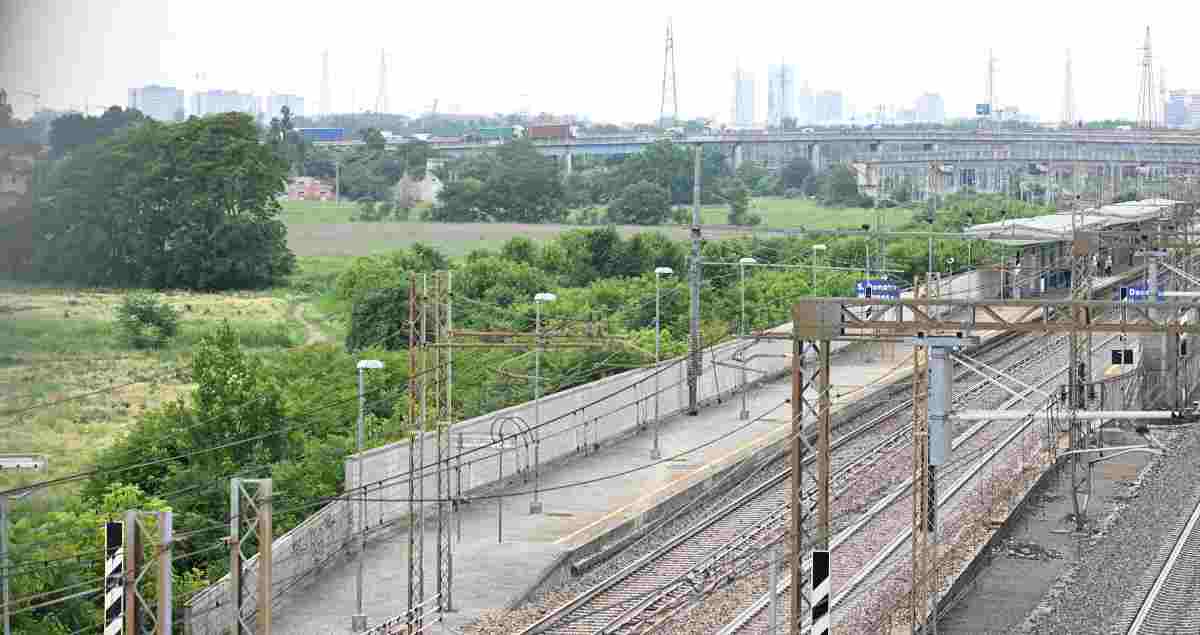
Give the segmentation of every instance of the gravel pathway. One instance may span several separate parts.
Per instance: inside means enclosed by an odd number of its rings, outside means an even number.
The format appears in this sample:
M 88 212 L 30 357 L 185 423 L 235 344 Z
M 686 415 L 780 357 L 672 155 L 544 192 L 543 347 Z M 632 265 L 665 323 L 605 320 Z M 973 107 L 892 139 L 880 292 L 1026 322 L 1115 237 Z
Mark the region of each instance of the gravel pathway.
M 1194 459 L 1200 448 L 1200 427 L 1172 432 L 1157 431 L 1156 435 L 1168 446 L 1170 452 L 1147 467 L 1141 479 L 1141 485 L 1122 509 L 1116 509 L 1107 527 L 1093 528 L 1093 534 L 1079 542 L 1081 560 L 1060 577 L 1054 588 L 1026 623 L 1022 633 L 1106 633 L 1121 621 L 1123 605 L 1147 571 L 1148 566 L 1182 515 L 1191 511 L 1200 492 L 1200 469 Z

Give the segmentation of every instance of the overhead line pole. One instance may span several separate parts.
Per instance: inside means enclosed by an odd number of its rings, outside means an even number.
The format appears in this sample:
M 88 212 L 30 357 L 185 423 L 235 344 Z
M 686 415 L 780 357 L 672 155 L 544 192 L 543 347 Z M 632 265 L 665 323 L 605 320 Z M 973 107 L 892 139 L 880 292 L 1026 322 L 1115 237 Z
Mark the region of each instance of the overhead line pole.
M 688 414 L 693 416 L 698 414 L 698 391 L 699 377 L 702 367 L 702 351 L 700 337 L 701 236 L 701 222 L 700 203 L 702 164 L 702 144 L 696 144 L 694 153 L 693 207 L 691 232 L 691 255 L 689 263 L 690 318 L 689 323 L 689 359 L 687 379 L 688 389 Z

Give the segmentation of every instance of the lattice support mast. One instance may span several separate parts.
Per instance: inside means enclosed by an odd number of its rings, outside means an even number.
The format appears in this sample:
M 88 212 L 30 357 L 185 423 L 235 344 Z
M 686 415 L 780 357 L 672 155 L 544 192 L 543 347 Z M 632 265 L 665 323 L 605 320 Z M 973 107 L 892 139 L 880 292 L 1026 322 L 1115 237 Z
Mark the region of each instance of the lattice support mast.
M 929 536 L 927 520 L 932 502 L 929 497 L 931 482 L 929 464 L 928 398 L 929 393 L 928 374 L 928 348 L 914 343 L 913 349 L 912 394 L 913 468 L 912 558 L 911 609 L 914 628 L 925 625 L 928 604 L 926 599 L 928 595 L 927 582 L 930 576 L 929 559 L 927 555 Z M 929 296 L 928 275 L 923 295 L 921 285 L 916 286 L 918 295 Z
M 1142 53 L 1138 100 L 1138 116 L 1137 125 L 1141 128 L 1155 128 L 1159 126 L 1159 112 L 1157 92 L 1155 84 L 1152 48 L 1151 50 L 1150 28 L 1146 26 L 1144 44 L 1140 50 Z
M 678 109 L 677 76 L 675 60 L 675 50 L 672 21 L 668 18 L 665 37 L 663 75 L 660 102 L 660 112 L 658 125 L 662 126 L 669 121 L 668 127 L 676 126 L 678 122 Z
M 234 635 L 270 635 L 272 619 L 272 541 L 273 537 L 272 516 L 272 480 L 232 478 L 230 482 L 230 535 L 228 539 L 230 550 L 230 632 Z M 247 612 L 245 605 L 246 596 L 244 564 L 251 556 L 249 549 L 253 543 L 258 545 L 257 587 L 254 593 L 256 608 Z

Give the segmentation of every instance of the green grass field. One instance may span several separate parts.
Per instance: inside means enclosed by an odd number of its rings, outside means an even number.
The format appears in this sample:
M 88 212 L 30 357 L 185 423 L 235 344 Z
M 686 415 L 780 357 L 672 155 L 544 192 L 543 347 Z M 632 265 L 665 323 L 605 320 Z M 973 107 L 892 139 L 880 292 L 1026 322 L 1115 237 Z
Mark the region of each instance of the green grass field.
M 304 315 L 303 297 L 282 297 L 276 292 L 197 293 L 172 291 L 158 295 L 180 313 L 179 332 L 163 350 L 134 350 L 122 339 L 115 326 L 115 309 L 125 291 L 57 288 L 0 281 L 0 429 L 4 430 L 5 452 L 42 452 L 50 458 L 49 474 L 17 473 L 0 475 L 0 488 L 78 471 L 91 464 L 97 450 L 111 444 L 140 415 L 181 397 L 188 398 L 192 389 L 186 372 L 194 346 L 227 319 L 245 347 L 258 350 L 274 350 L 302 344 L 313 326 Z
M 285 201 L 283 218 L 289 227 L 288 244 L 302 260 L 301 273 L 293 279 L 308 280 L 336 274 L 340 267 L 336 261 L 341 257 L 377 254 L 405 248 L 416 242 L 423 242 L 439 248 L 450 257 L 461 256 L 476 248 L 497 248 L 512 237 L 525 236 L 537 240 L 552 238 L 563 231 L 586 226 L 559 224 L 479 223 L 443 223 L 412 221 L 368 222 L 349 222 L 354 204 L 308 201 Z M 752 210 L 763 217 L 762 228 L 808 227 L 813 228 L 857 228 L 864 223 L 875 224 L 876 210 L 856 208 L 825 208 L 811 200 L 765 197 L 752 200 Z M 652 227 L 618 226 L 619 231 L 626 236 L 649 230 L 659 230 L 677 239 L 687 239 L 687 229 L 677 224 Z M 711 225 L 727 224 L 728 207 L 723 205 L 702 206 L 702 222 Z M 911 214 L 909 209 L 880 210 L 885 226 L 893 227 L 907 220 Z
M 761 216 L 763 220 L 761 226 L 772 228 L 782 228 L 799 227 L 827 229 L 836 228 L 859 228 L 863 223 L 875 224 L 877 212 L 883 215 L 884 227 L 894 227 L 909 219 L 913 211 L 898 208 L 879 210 L 860 208 L 839 208 L 823 207 L 811 199 L 789 199 L 774 197 L 760 197 L 752 200 L 751 211 Z M 728 207 L 724 205 L 708 205 L 701 208 L 702 221 L 706 224 L 726 224 L 728 220 Z

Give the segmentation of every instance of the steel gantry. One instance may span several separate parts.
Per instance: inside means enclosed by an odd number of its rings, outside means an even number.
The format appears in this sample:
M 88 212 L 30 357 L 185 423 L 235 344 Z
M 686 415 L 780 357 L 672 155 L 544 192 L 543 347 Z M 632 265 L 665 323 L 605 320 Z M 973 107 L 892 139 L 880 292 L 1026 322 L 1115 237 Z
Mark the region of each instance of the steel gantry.
M 817 378 L 828 375 L 828 352 L 831 341 L 911 341 L 914 345 L 914 479 L 913 540 L 914 556 L 912 616 L 914 625 L 926 623 L 930 608 L 923 599 L 937 593 L 937 582 L 929 556 L 923 564 L 917 554 L 929 549 L 936 536 L 936 466 L 950 459 L 948 422 L 957 414 L 950 410 L 952 349 L 973 340 L 974 334 L 1005 331 L 1064 334 L 1080 342 L 1088 352 L 1087 337 L 1094 332 L 1134 334 L 1198 334 L 1200 325 L 1180 317 L 1190 304 L 1164 301 L 1152 312 L 1147 306 L 1111 301 L 1043 298 L 1034 300 L 936 299 L 917 297 L 910 299 L 857 298 L 805 298 L 793 305 L 793 333 L 757 333 L 761 339 L 793 339 L 793 414 L 792 465 L 800 465 L 805 447 L 798 422 L 809 407 L 803 391 L 814 379 L 805 373 L 803 354 L 808 341 L 819 351 Z M 829 403 L 819 398 L 829 392 L 827 380 L 817 382 L 818 466 L 829 466 Z M 829 489 L 829 470 L 817 468 L 818 520 L 814 546 L 823 546 L 821 535 L 828 536 L 828 515 L 819 498 Z M 1072 409 L 1071 425 L 1080 438 L 1092 428 L 1078 422 L 1122 418 L 1122 413 L 1085 411 L 1082 402 Z M 801 580 L 799 564 L 803 546 L 802 514 L 792 515 L 792 580 Z M 792 584 L 790 633 L 800 633 L 804 584 Z M 1072 351 L 1069 377 L 1076 395 L 1087 376 L 1076 360 L 1087 353 Z M 1076 445 L 1061 455 L 1073 461 L 1100 450 L 1143 451 L 1148 448 L 1091 448 Z M 803 510 L 803 494 L 798 471 L 793 472 L 791 509 Z M 1128 414 L 1144 418 L 1176 417 L 1174 412 L 1146 411 Z M 881 319 L 893 309 L 906 319 L 894 321 Z M 1003 313 L 1014 308 L 1021 310 L 1017 318 L 1005 318 Z M 1092 315 L 1112 315 L 1104 321 L 1093 321 Z M 1094 462 L 1080 461 L 1089 471 Z M 966 417 L 984 416 L 971 411 Z

